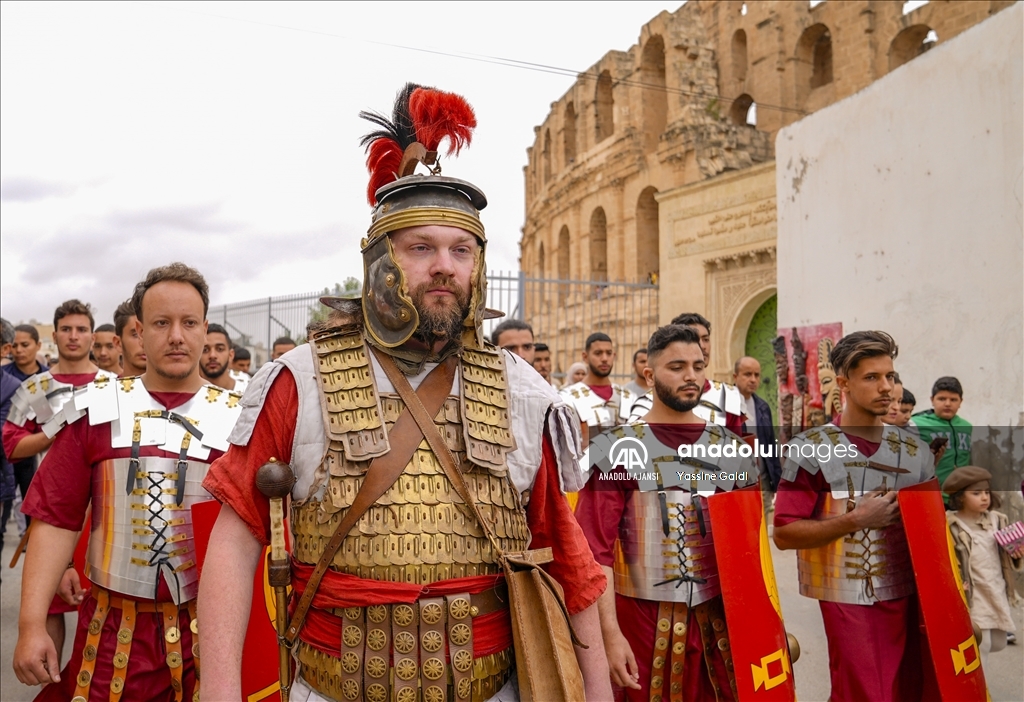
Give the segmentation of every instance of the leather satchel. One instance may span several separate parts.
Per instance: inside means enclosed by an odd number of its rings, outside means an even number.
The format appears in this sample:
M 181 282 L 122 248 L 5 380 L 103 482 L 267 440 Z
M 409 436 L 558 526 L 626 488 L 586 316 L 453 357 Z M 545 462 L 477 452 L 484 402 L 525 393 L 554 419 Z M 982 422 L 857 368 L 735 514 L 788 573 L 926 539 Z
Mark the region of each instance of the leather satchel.
M 539 565 L 552 561 L 553 556 L 551 548 L 530 550 L 519 553 L 503 553 L 489 520 L 485 517 L 471 494 L 451 452 L 443 441 L 431 414 L 427 411 L 407 380 L 388 355 L 373 350 L 377 359 L 439 461 L 447 477 L 463 500 L 472 510 L 496 553 L 508 584 L 513 635 L 520 699 L 524 702 L 577 702 L 585 699 L 584 681 L 575 654 L 574 645 L 587 648 L 579 639 L 572 625 L 561 586 Z

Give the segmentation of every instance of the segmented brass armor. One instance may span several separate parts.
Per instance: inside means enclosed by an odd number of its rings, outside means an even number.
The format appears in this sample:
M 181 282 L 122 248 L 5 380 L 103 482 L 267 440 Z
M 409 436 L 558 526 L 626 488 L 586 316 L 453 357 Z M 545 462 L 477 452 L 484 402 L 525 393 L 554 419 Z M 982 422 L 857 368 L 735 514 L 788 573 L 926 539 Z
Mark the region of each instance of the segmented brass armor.
M 361 518 L 334 558 L 333 568 L 362 578 L 425 584 L 438 580 L 499 572 L 496 554 L 468 508 L 463 505 L 424 439 L 399 480 Z M 321 468 L 326 481 L 322 497 L 293 508 L 292 525 L 295 534 L 294 557 L 302 563 L 315 564 L 360 488 L 371 459 L 390 450 L 387 433 L 405 407 L 397 395 L 377 393 L 368 354 L 358 327 L 350 326 L 327 331 L 314 338 L 328 439 L 327 455 Z M 463 471 L 469 488 L 482 511 L 491 520 L 502 548 L 509 552 L 526 549 L 529 539 L 525 513 L 507 474 L 505 455 L 516 447 L 509 428 L 507 380 L 502 356 L 496 352 L 465 350 L 460 363 L 461 397 L 449 397 L 434 419 Z

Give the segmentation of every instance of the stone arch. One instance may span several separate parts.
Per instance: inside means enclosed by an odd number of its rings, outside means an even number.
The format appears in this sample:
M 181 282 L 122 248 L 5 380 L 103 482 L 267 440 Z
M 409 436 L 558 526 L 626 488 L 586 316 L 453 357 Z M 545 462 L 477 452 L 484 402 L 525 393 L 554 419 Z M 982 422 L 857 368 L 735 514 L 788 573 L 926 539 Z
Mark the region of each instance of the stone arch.
M 597 207 L 593 212 L 590 219 L 589 238 L 590 262 L 590 276 L 592 280 L 606 281 L 608 277 L 607 244 L 607 217 L 602 207 Z
M 730 109 L 730 121 L 736 125 L 745 126 L 749 124 L 748 117 L 751 107 L 754 103 L 753 98 L 748 94 L 744 93 L 734 100 Z
M 568 280 L 571 276 L 571 266 L 570 251 L 571 239 L 569 229 L 567 225 L 563 225 L 559 233 L 557 249 L 557 277 L 562 280 Z
M 661 35 L 654 35 L 645 43 L 641 57 L 641 71 L 643 118 L 643 128 L 645 143 L 648 150 L 656 149 L 661 134 L 664 130 L 667 122 L 667 100 L 665 54 L 665 44 Z
M 546 184 L 551 178 L 552 169 L 551 166 L 551 140 L 550 129 L 546 129 L 545 132 L 544 142 L 542 155 L 543 157 L 543 180 Z
M 660 267 L 659 248 L 660 237 L 659 232 L 659 204 L 655 197 L 657 189 L 652 186 L 648 186 L 641 193 L 637 201 L 636 214 L 636 231 L 637 275 L 640 280 L 650 280 L 656 277 Z
M 742 29 L 737 29 L 733 36 L 731 44 L 732 72 L 733 76 L 738 83 L 744 82 L 746 78 L 748 64 L 747 41 L 747 37 L 746 32 Z
M 764 280 L 761 285 L 755 284 L 746 290 L 746 300 L 739 304 L 730 323 L 728 341 L 728 358 L 724 360 L 729 364 L 730 370 L 737 359 L 747 354 L 747 340 L 753 319 L 764 304 L 777 295 L 777 288 L 775 282 Z M 775 372 L 773 367 L 767 371 Z M 766 371 L 762 369 L 763 376 Z
M 804 30 L 796 46 L 796 91 L 798 102 L 802 105 L 811 91 L 833 82 L 832 40 L 829 28 L 824 23 L 817 23 Z
M 757 392 L 770 406 L 776 425 L 778 424 L 778 382 L 771 340 L 777 335 L 777 290 L 772 286 L 759 291 L 749 298 L 739 311 L 732 333 L 729 363 L 734 365 L 736 360 L 746 355 L 757 358 L 761 366 L 761 385 Z
M 563 131 L 564 161 L 566 167 L 575 162 L 577 151 L 577 116 L 575 110 L 574 103 L 570 101 L 566 106 L 565 110 Z
M 599 143 L 613 134 L 614 130 L 614 102 L 612 81 L 610 72 L 605 70 L 600 75 L 597 81 L 595 97 L 595 141 Z
M 538 277 L 542 278 L 546 277 L 546 267 L 545 248 L 543 242 L 539 242 L 537 250 L 537 266 L 538 270 L 537 273 Z
M 934 31 L 927 25 L 917 24 L 904 29 L 895 36 L 890 45 L 888 59 L 888 70 L 891 71 L 906 63 L 929 50 L 936 44 L 938 38 Z

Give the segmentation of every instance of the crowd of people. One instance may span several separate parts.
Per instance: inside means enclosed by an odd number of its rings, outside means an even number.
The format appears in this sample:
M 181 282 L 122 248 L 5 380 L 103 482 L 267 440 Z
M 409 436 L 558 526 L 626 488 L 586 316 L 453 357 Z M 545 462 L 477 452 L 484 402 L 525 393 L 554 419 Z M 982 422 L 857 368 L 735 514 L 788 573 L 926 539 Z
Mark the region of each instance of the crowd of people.
M 38 360 L 39 332 L 3 323 L 3 502 L 26 517 L 16 675 L 25 684 L 43 686 L 37 700 L 130 702 L 280 698 L 299 702 L 514 700 L 542 683 L 564 700 L 736 700 L 773 688 L 777 699 L 794 699 L 797 652 L 784 627 L 769 545 L 767 513 L 777 548 L 796 550 L 801 594 L 820 601 L 833 702 L 986 698 L 981 658 L 1006 646 L 1022 541 L 1003 543 L 1011 524 L 996 510 L 990 473 L 972 462 L 970 425 L 958 416 L 964 390 L 954 378 L 939 378 L 932 390 L 932 410 L 915 414 L 893 366 L 899 349 L 891 335 L 857 330 L 840 339 L 830 353 L 843 411 L 832 422 L 809 428 L 777 451 L 771 409 L 758 393 L 764 379 L 756 358 L 735 359 L 732 384 L 708 376 L 712 322 L 698 313 L 681 313 L 632 353 L 634 378 L 628 385 L 611 382 L 617 351 L 614 340 L 600 330 L 587 339 L 562 388 L 553 382 L 550 349 L 519 319 L 500 323 L 487 340 L 484 195 L 474 184 L 441 175 L 436 163 L 441 140 L 466 146 L 476 120 L 462 97 L 409 83 L 400 91 L 391 116 L 364 113 L 375 127 L 362 144 L 367 147 L 372 215 L 362 247 L 366 274 L 361 299 L 323 298 L 332 312 L 305 341 L 275 340 L 271 361 L 250 376 L 252 356 L 233 344 L 227 329 L 208 320 L 209 287 L 199 271 L 177 262 L 151 270 L 114 314 L 114 324 L 96 326 L 91 307 L 70 299 L 54 311 L 55 364 Z M 563 645 L 522 640 L 531 619 L 555 622 Z M 948 533 L 959 562 L 913 553 L 921 535 L 946 544 Z M 653 465 L 638 473 L 631 457 L 613 451 L 621 440 L 642 444 Z M 62 664 L 63 612 L 78 611 L 71 658 Z M 277 635 L 248 629 L 253 607 L 271 612 Z M 216 500 L 213 529 L 201 533 L 199 515 Z M 256 569 L 266 564 L 267 589 L 254 588 Z M 557 658 L 542 681 L 533 666 Z M 924 627 L 939 609 L 945 625 Z
M 828 426 L 835 428 L 851 426 L 850 439 L 867 456 L 876 456 L 880 442 L 856 435 L 876 433 L 870 427 L 889 426 L 904 429 L 907 436 L 930 449 L 913 484 L 934 475 L 941 488 L 962 579 L 982 659 L 1016 641 L 1010 607 L 1020 602 L 1017 576 L 1023 565 L 1021 547 L 1001 549 L 994 535 L 1009 526 L 1008 516 L 995 510 L 1000 498 L 991 491 L 991 473 L 972 464 L 972 425 L 959 414 L 964 391 L 957 377 L 938 377 L 931 390 L 931 408 L 914 413 L 918 401 L 891 366 L 898 348 L 888 335 L 875 332 L 864 337 L 876 346 L 869 358 L 879 358 L 885 367 L 874 401 L 885 403 L 885 413 L 850 405 L 850 393 L 844 394 L 844 409 Z M 905 647 L 918 644 L 892 634 L 900 631 L 913 619 L 905 597 L 861 597 L 858 606 L 901 600 L 902 610 L 887 622 L 884 617 L 862 621 L 843 608 L 842 599 L 801 585 L 802 593 L 822 600 L 822 613 L 828 637 L 834 699 L 882 699 L 870 686 L 886 685 L 895 692 L 913 669 L 901 668 Z M 653 423 L 659 395 L 655 373 L 646 373 L 653 347 L 633 351 L 634 379 L 621 386 L 609 380 L 617 349 L 609 336 L 597 331 L 587 338 L 577 374 L 560 390 L 565 400 L 576 409 L 584 437 L 615 429 L 625 421 Z M 698 313 L 684 313 L 673 319 L 670 326 L 689 328 L 701 353 L 701 392 L 697 404 L 687 411 L 696 421 L 723 426 L 749 442 L 755 437 L 762 447 L 777 443 L 772 409 L 757 393 L 763 384 L 759 360 L 745 355 L 734 362 L 731 384 L 713 382 L 702 374 L 710 361 L 711 322 Z M 766 513 L 775 512 L 776 542 L 782 548 L 808 549 L 841 532 L 800 532 L 808 528 L 789 525 L 829 516 L 820 496 L 831 489 L 818 470 L 792 465 L 785 471 L 778 455 L 756 457 Z M 584 490 L 580 506 L 574 493 L 568 496 L 611 583 L 626 582 L 625 576 L 614 579 L 614 549 L 629 530 L 621 494 L 610 503 L 607 491 L 596 488 L 596 475 Z M 647 660 L 656 637 L 633 629 L 609 651 L 613 681 L 627 690 L 626 698 L 649 699 L 652 676 Z M 495 327 L 491 343 L 525 359 L 553 386 L 549 346 L 535 342 L 532 328 L 521 320 L 509 320 Z M 627 616 L 630 622 L 657 620 L 656 609 L 635 609 L 645 597 L 630 593 L 615 603 L 617 617 Z M 713 699 L 732 676 L 692 681 L 685 699 Z M 885 633 L 898 644 L 866 656 L 850 627 L 867 637 Z M 895 490 L 886 497 L 891 513 L 883 517 L 868 515 L 854 526 L 888 527 L 896 522 Z M 724 671 L 728 656 L 711 650 L 705 663 L 710 671 Z M 616 616 L 610 605 L 602 612 L 602 628 L 616 631 Z M 794 485 L 817 497 L 794 500 Z M 909 693 L 905 688 L 895 698 L 904 700 Z M 622 653 L 621 659 L 612 660 L 612 650 Z M 840 360 L 847 348 L 838 347 Z

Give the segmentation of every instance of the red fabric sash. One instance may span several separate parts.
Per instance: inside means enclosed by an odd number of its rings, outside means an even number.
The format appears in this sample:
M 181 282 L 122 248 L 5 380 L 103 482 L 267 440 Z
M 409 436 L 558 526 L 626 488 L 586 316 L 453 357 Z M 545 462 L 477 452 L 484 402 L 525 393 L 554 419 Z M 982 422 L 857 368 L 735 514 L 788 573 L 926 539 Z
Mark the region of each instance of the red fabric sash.
M 320 651 L 340 658 L 342 619 L 328 610 L 349 607 L 362 607 L 384 604 L 413 603 L 421 599 L 462 593 L 477 594 L 500 584 L 505 580 L 502 574 L 455 578 L 424 585 L 363 579 L 349 574 L 328 570 L 320 584 L 300 635 L 302 640 Z M 505 610 L 482 615 L 473 619 L 473 641 L 474 659 L 502 651 L 513 645 L 509 611 Z M 314 567 L 292 560 L 293 606 L 304 590 Z

